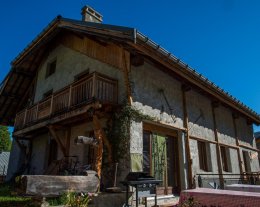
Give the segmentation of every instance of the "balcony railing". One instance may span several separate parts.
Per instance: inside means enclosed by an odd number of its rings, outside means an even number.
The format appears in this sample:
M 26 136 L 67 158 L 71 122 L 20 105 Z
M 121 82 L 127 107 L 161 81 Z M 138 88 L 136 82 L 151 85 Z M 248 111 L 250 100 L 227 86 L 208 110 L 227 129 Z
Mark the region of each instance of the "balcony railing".
M 117 81 L 107 77 L 95 72 L 76 82 L 54 93 L 50 96 L 34 105 L 21 111 L 22 112 L 17 113 L 15 121 L 15 130 L 23 128 L 28 125 L 30 125 L 42 119 L 51 117 L 56 114 L 64 112 L 83 104 L 86 104 L 94 100 L 99 101 L 103 103 L 111 103 L 109 104 L 117 103 Z

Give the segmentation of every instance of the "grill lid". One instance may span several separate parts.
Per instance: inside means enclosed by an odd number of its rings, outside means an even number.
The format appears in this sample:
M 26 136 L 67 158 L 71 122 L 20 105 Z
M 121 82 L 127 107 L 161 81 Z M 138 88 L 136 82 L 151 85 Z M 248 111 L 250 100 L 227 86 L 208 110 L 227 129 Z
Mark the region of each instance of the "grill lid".
M 154 180 L 156 179 L 148 174 L 149 173 L 143 172 L 131 172 L 126 176 L 125 181 L 135 181 L 150 180 Z

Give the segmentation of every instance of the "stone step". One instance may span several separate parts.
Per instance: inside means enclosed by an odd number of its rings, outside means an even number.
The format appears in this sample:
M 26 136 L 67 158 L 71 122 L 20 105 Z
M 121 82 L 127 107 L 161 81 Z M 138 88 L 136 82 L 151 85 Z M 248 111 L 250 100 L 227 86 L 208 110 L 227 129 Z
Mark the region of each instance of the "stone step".
M 157 199 L 157 205 L 160 207 L 169 207 L 174 206 L 179 203 L 179 196 L 173 195 L 167 195 L 163 196 L 158 196 Z M 154 197 L 148 197 L 147 200 L 147 207 L 153 207 L 154 205 Z M 138 207 L 145 207 L 145 205 L 140 203 Z M 135 201 L 133 201 L 131 207 L 135 207 Z

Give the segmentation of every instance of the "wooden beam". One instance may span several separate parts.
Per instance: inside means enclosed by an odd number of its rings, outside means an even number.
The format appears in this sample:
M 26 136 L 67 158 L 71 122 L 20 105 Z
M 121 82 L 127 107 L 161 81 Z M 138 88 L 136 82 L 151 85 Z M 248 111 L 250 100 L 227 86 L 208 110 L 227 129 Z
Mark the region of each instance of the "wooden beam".
M 243 144 L 239 144 L 239 148 L 240 147 L 254 151 L 259 152 L 260 154 L 260 150 L 249 146 Z
M 68 156 L 66 149 L 60 138 L 57 134 L 53 126 L 51 125 L 49 126 L 47 126 L 52 137 L 54 138 L 62 152 L 64 156 Z
M 106 146 L 108 151 L 108 160 L 111 164 L 112 160 L 112 152 L 111 147 L 109 143 L 107 138 L 106 137 L 105 133 L 101 125 L 98 117 L 94 113 L 93 118 L 93 124 L 95 137 L 98 141 L 98 146 L 96 158 L 96 162 L 95 165 L 98 177 L 101 178 L 102 166 L 103 147 L 103 142 Z
M 218 104 L 215 103 L 217 102 L 212 102 L 211 109 L 212 107 L 213 122 L 214 128 L 214 132 L 216 144 L 217 161 L 218 167 L 218 173 L 220 177 L 219 176 L 220 180 L 220 185 L 223 189 L 224 185 L 223 172 L 221 156 L 220 151 L 220 147 L 218 134 L 218 130 L 216 118 L 216 115 L 215 110 L 217 106 L 218 108 Z
M 174 137 L 178 137 L 178 133 L 177 129 L 167 127 L 145 122 L 143 122 L 143 129 L 147 131 L 153 132 L 157 132 L 161 133 L 165 135 L 169 135 Z
M 131 60 L 131 65 L 135 66 L 136 67 L 144 65 L 144 57 L 140 54 L 131 54 L 131 58 L 130 56 Z
M 70 154 L 70 145 L 71 131 L 71 127 L 68 127 L 66 131 L 66 141 L 65 148 L 67 156 L 71 155 Z
M 16 68 L 12 71 L 15 73 L 22 76 L 30 78 L 30 79 L 34 77 L 35 74 L 31 72 L 25 71 L 24 69 L 20 69 Z
M 240 152 L 240 149 L 239 144 L 240 146 L 239 140 L 237 128 L 237 124 L 236 121 L 238 118 L 239 117 L 235 114 L 232 114 L 232 118 L 233 122 L 234 132 L 236 140 L 236 146 L 238 147 L 237 149 L 238 159 L 240 171 L 241 175 L 243 173 L 242 160 Z
M 207 142 L 212 144 L 216 144 L 218 142 L 214 141 L 208 140 L 204 138 L 197 137 L 193 136 L 190 136 L 190 139 L 199 140 L 197 141 Z
M 124 63 L 123 65 L 124 79 L 125 87 L 127 94 L 127 99 L 129 104 L 131 105 L 132 103 L 132 91 L 130 82 L 129 77 L 129 73 L 131 68 L 130 61 L 130 56 L 129 52 L 125 51 L 123 53 L 123 59 Z
M 188 184 L 189 188 L 192 188 L 193 184 L 192 166 L 191 154 L 190 149 L 190 139 L 188 123 L 189 123 L 188 116 L 187 106 L 186 93 L 189 90 L 184 90 L 188 87 L 185 87 L 183 84 L 182 89 L 182 94 L 183 110 L 184 118 L 183 123 L 184 129 L 185 127 L 187 131 L 186 132 L 185 147 L 186 145 L 186 154 L 188 166 Z

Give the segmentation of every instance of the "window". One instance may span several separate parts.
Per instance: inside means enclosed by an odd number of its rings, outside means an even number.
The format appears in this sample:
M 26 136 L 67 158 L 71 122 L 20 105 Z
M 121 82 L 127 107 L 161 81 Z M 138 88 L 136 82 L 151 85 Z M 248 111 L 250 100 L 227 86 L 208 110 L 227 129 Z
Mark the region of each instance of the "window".
M 207 151 L 207 147 L 205 142 L 199 141 L 198 142 L 198 149 L 199 161 L 200 169 L 204 170 L 205 171 L 209 171 L 208 160 Z
M 46 71 L 46 75 L 45 78 L 47 78 L 53 74 L 55 73 L 56 68 L 56 64 L 57 60 L 56 59 L 52 61 L 53 62 L 48 63 Z
M 151 166 L 151 136 L 149 132 L 145 131 L 144 130 L 143 137 L 143 172 L 146 172 L 150 174 L 151 172 L 151 168 L 150 170 Z
M 80 73 L 75 76 L 74 75 L 74 80 L 77 81 L 82 79 L 88 75 L 89 75 L 89 69 L 85 70 L 84 71 Z
M 231 172 L 231 167 L 230 158 L 229 149 L 227 147 L 221 146 L 220 145 L 220 149 L 222 162 L 223 171 L 227 172 Z
M 53 91 L 53 89 L 52 89 L 48 91 L 43 94 L 43 99 L 44 99 L 52 95 Z
M 248 151 L 243 151 L 243 158 L 245 170 L 245 172 L 251 172 L 250 159 Z

